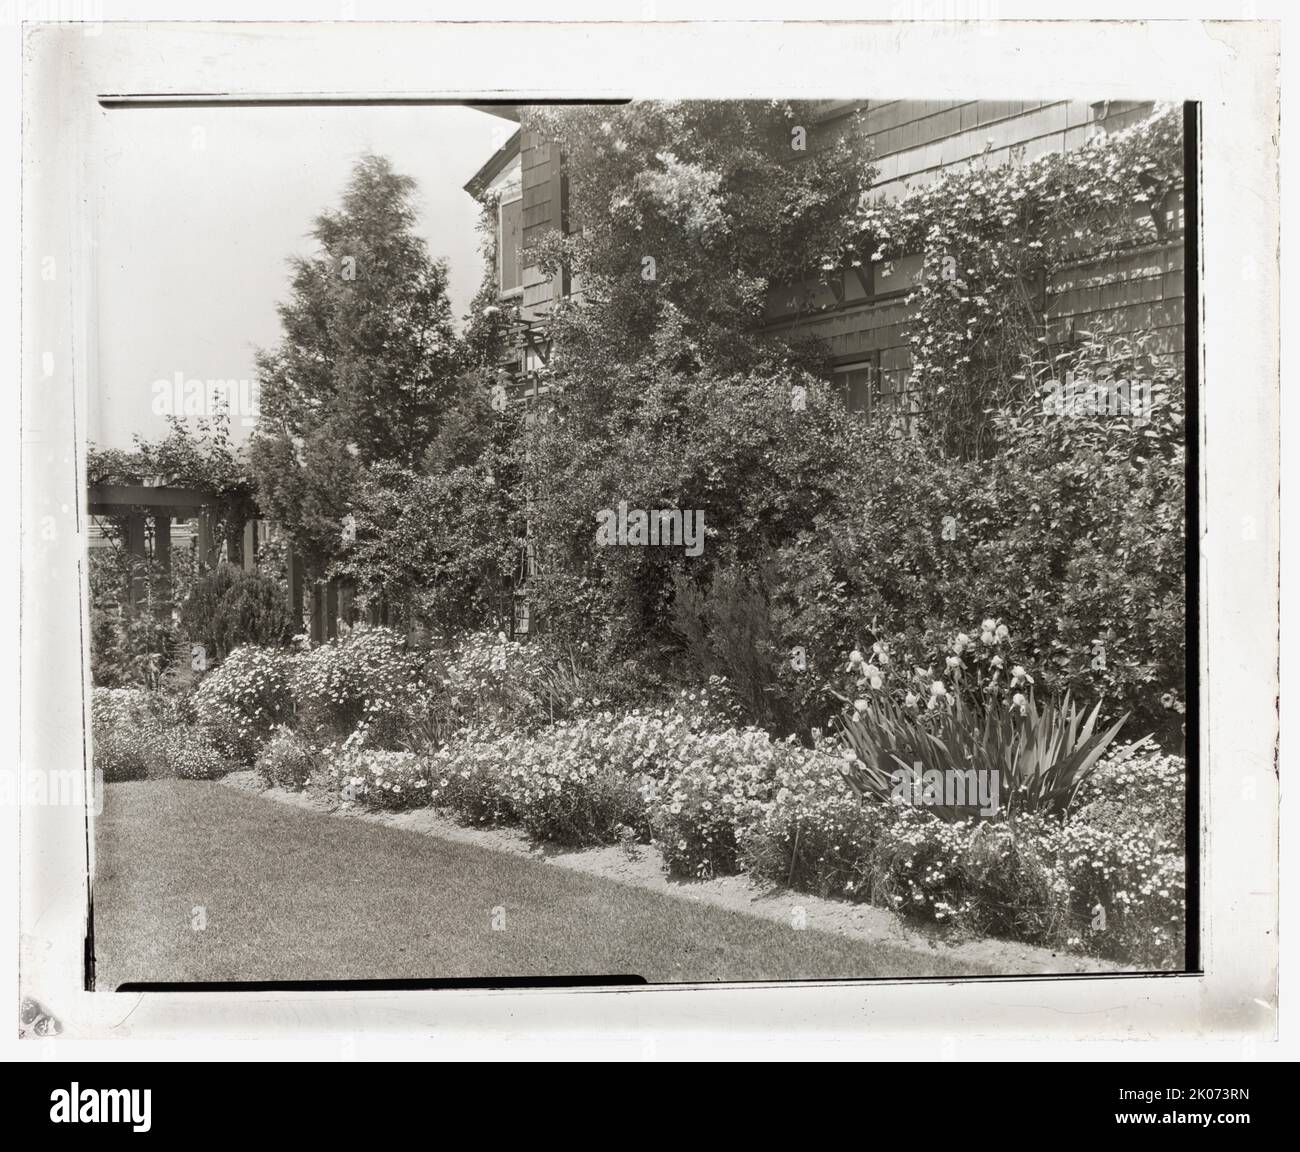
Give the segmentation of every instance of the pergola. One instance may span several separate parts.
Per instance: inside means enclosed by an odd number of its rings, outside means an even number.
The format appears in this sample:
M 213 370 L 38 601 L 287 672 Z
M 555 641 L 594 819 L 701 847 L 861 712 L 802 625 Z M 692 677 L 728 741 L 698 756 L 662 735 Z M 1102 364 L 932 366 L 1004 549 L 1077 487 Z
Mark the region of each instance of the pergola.
M 127 528 L 127 548 L 131 557 L 142 562 L 147 558 L 147 522 L 153 521 L 154 556 L 166 578 L 163 582 L 164 593 L 154 601 L 154 614 L 160 618 L 170 618 L 171 532 L 172 521 L 198 518 L 198 560 L 201 568 L 214 567 L 217 562 L 222 541 L 213 539 L 210 495 L 199 490 L 167 485 L 139 484 L 94 484 L 89 486 L 88 507 L 90 514 L 125 517 Z M 225 540 L 230 560 L 250 570 L 255 564 L 257 545 L 256 520 L 245 522 L 242 533 L 234 533 Z M 144 575 L 133 574 L 128 589 L 128 607 L 138 610 L 144 599 Z
M 256 566 L 259 548 L 258 519 L 248 519 L 241 530 L 228 531 L 224 541 L 214 536 L 214 498 L 205 491 L 172 485 L 139 483 L 115 484 L 91 484 L 88 489 L 88 513 L 126 518 L 128 553 L 143 566 L 148 557 L 147 539 L 148 525 L 152 522 L 155 559 L 164 574 L 164 594 L 155 598 L 152 609 L 156 618 L 170 620 L 171 526 L 174 520 L 198 519 L 197 561 L 201 570 L 217 567 L 223 542 L 230 562 L 252 571 Z M 312 643 L 320 643 L 338 636 L 340 619 L 350 623 L 356 616 L 350 587 L 335 580 L 315 580 L 308 589 L 301 558 L 291 547 L 286 554 L 290 608 L 295 620 L 303 620 L 308 593 L 310 609 L 306 624 Z M 127 607 L 137 612 L 146 600 L 143 574 L 133 572 L 127 591 Z M 374 606 L 367 614 L 371 624 L 389 621 L 387 610 Z

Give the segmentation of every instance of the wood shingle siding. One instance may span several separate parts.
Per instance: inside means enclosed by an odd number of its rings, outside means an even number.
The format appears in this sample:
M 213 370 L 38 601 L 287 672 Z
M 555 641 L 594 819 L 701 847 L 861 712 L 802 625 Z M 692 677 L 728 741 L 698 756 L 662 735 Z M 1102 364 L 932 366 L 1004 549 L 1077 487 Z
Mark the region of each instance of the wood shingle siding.
M 1154 103 L 1130 101 L 898 101 L 827 103 L 809 135 L 810 151 L 825 146 L 852 130 L 869 138 L 878 172 L 871 196 L 891 200 L 978 162 L 994 167 L 1016 159 L 1026 163 L 1051 152 L 1062 153 L 1084 147 L 1093 135 L 1121 130 L 1151 115 Z M 1183 314 L 1183 241 L 1174 204 L 1167 239 L 1158 242 L 1155 227 L 1148 227 L 1153 242 L 1105 260 L 1084 261 L 1053 274 L 1046 288 L 1048 330 L 1055 339 L 1080 330 L 1105 330 L 1122 335 L 1146 328 L 1154 331 L 1153 351 L 1181 355 Z M 907 309 L 900 299 L 867 300 L 855 273 L 848 272 L 840 293 L 818 280 L 771 289 L 767 313 L 772 334 L 822 337 L 837 365 L 873 357 L 883 374 L 903 372 L 910 362 L 906 334 Z M 1146 209 L 1138 208 L 1134 219 L 1147 219 Z
M 1006 161 L 1019 149 L 1025 163 L 1051 152 L 1063 153 L 1083 146 L 1098 130 L 1112 132 L 1133 124 L 1151 112 L 1152 102 L 1102 102 L 1099 112 L 1089 101 L 896 101 L 869 104 L 859 130 L 870 141 L 879 172 L 873 194 L 889 201 L 902 195 L 909 186 L 929 182 L 947 169 L 969 163 L 989 150 L 988 163 L 995 166 Z M 817 127 L 811 147 L 824 147 L 851 129 L 850 113 L 860 110 L 861 104 L 838 104 Z
M 523 198 L 523 243 L 525 247 L 535 243 L 547 232 L 564 226 L 562 177 L 558 151 L 532 132 L 523 132 L 521 139 L 521 163 Z M 526 319 L 538 319 L 548 311 L 551 303 L 561 295 L 563 288 L 560 276 L 547 277 L 534 265 L 526 265 L 523 274 L 523 311 Z

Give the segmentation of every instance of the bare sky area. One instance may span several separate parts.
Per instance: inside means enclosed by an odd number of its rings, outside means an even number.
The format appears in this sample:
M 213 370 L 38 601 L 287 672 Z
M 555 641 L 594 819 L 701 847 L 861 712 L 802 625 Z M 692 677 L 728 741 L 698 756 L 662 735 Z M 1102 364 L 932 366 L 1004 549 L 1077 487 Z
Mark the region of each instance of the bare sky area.
M 165 420 L 152 412 L 155 380 L 253 380 L 255 350 L 280 338 L 275 304 L 288 294 L 288 257 L 313 251 L 308 232 L 321 209 L 338 207 L 353 161 L 368 150 L 387 156 L 398 170 L 417 179 L 420 228 L 432 255 L 448 260 L 452 309 L 459 324 L 482 277 L 476 207 L 462 186 L 513 130 L 514 124 L 468 107 L 423 107 L 134 109 L 101 111 L 95 284 L 98 379 L 91 378 L 88 439 L 99 446 L 130 448 L 133 433 L 152 439 L 166 433 Z M 243 441 L 250 429 L 232 420 L 236 437 Z

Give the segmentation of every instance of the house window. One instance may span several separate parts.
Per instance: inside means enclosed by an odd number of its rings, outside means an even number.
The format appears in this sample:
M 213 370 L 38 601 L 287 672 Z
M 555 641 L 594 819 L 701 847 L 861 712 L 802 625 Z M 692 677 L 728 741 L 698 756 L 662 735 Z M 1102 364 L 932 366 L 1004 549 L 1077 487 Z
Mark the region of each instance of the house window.
M 1164 231 L 1166 235 L 1174 233 L 1182 233 L 1185 227 L 1184 218 L 1184 190 L 1180 188 L 1175 188 L 1166 195 L 1160 209 L 1163 214 Z
M 874 361 L 864 361 L 833 368 L 832 381 L 842 393 L 847 410 L 851 413 L 870 414 L 875 408 L 878 398 L 878 373 Z
M 522 245 L 523 200 L 520 196 L 512 200 L 500 202 L 498 213 L 498 230 L 497 237 L 499 284 L 501 295 L 507 295 L 522 291 L 523 277 L 519 250 Z

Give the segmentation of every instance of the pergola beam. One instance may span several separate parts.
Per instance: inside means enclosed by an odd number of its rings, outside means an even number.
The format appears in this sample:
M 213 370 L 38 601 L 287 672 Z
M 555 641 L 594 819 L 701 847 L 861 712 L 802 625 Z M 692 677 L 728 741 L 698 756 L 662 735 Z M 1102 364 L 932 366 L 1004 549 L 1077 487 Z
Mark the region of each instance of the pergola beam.
M 153 487 L 137 484 L 102 484 L 89 486 L 88 502 L 91 514 L 102 515 L 122 514 L 134 507 L 173 510 L 173 517 L 186 517 L 197 515 L 200 509 L 213 500 L 210 496 L 198 490 L 174 487 Z

